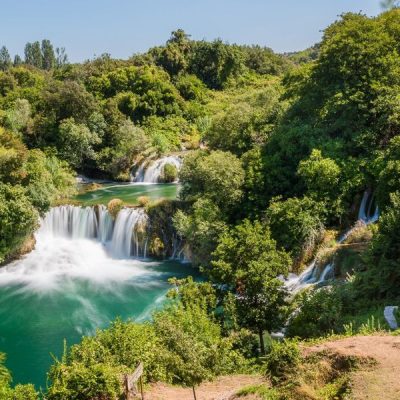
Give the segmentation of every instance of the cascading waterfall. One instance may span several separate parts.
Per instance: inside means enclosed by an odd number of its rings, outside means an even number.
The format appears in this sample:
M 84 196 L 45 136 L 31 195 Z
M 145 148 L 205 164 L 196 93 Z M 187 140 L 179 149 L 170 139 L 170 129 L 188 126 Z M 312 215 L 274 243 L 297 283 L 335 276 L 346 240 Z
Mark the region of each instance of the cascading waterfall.
M 104 244 L 110 241 L 112 237 L 113 231 L 113 227 L 114 223 L 112 218 L 107 209 L 104 205 L 99 205 L 98 208 L 98 234 L 97 236 L 100 242 Z
M 60 237 L 75 239 L 90 239 L 101 242 L 112 257 L 120 259 L 130 258 L 131 256 L 138 257 L 146 257 L 147 253 L 147 236 L 146 232 L 147 228 L 148 218 L 144 210 L 136 208 L 124 208 L 118 213 L 115 223 L 113 220 L 106 207 L 102 205 L 97 207 L 80 207 L 68 205 L 52 208 L 41 221 L 41 226 L 38 233 L 43 236 Z
M 136 173 L 132 178 L 132 182 L 153 183 L 159 183 L 161 175 L 165 166 L 169 164 L 172 165 L 179 171 L 182 165 L 182 161 L 181 158 L 174 156 L 167 156 L 154 161 L 149 163 L 146 161 L 141 164 Z
M 366 223 L 367 224 L 376 222 L 379 218 L 379 210 L 378 206 L 374 204 L 374 195 L 368 190 L 364 192 L 360 207 L 358 216 L 358 220 L 360 220 Z
M 285 285 L 289 292 L 295 293 L 311 285 L 322 283 L 333 278 L 334 272 L 334 264 L 332 263 L 327 264 L 322 270 L 314 259 L 312 262 L 300 275 L 290 274 L 288 278 L 285 282 Z M 369 190 L 365 191 L 360 205 L 357 222 L 363 224 L 370 224 L 376 222 L 379 218 L 379 209 L 374 203 L 374 195 Z M 339 244 L 345 241 L 347 238 L 358 225 L 358 224 L 351 228 L 341 236 L 337 242 Z
M 110 250 L 113 256 L 117 258 L 127 258 L 132 255 L 137 256 L 142 256 L 146 257 L 147 249 L 147 244 L 146 229 L 148 218 L 145 212 L 140 209 L 130 209 L 126 208 L 121 210 L 118 214 L 115 224 L 110 245 Z

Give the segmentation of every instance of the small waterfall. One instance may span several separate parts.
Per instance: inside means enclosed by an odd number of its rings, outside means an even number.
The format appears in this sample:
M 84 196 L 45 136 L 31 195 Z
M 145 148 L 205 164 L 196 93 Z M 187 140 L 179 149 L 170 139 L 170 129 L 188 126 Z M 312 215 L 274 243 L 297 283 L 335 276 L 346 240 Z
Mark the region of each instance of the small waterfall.
M 133 182 L 154 183 L 159 183 L 163 170 L 166 165 L 172 165 L 179 171 L 182 165 L 182 161 L 179 157 L 173 156 L 167 156 L 154 161 L 147 162 L 146 160 L 141 164 L 132 180 Z
M 52 208 L 41 221 L 41 225 L 40 232 L 46 235 L 68 237 L 76 239 L 82 238 L 91 239 L 97 237 L 98 223 L 94 207 L 77 207 L 69 205 Z
M 299 275 L 291 274 L 285 282 L 286 287 L 291 293 L 296 293 L 306 287 L 316 283 L 322 283 L 334 277 L 334 267 L 333 263 L 327 264 L 321 272 L 320 268 L 316 265 L 316 259 Z M 346 232 L 337 240 L 337 244 L 341 244 L 350 236 L 354 229 L 358 228 L 360 223 L 363 224 L 370 224 L 376 222 L 379 218 L 379 211 L 378 206 L 375 205 L 374 200 L 374 195 L 368 189 L 364 193 L 360 206 L 358 216 L 358 220 L 355 226 L 351 228 Z
M 105 245 L 105 249 L 115 258 L 122 259 L 133 257 L 146 257 L 147 253 L 147 231 L 148 217 L 143 209 L 131 208 L 124 208 L 118 213 L 116 221 L 114 222 L 106 207 L 102 205 L 95 207 L 80 207 L 67 205 L 52 208 L 41 221 L 41 226 L 38 232 L 40 235 L 48 237 L 61 237 L 69 239 L 89 239 L 100 242 Z
M 368 224 L 376 222 L 379 218 L 379 210 L 378 206 L 374 204 L 374 195 L 368 190 L 366 190 L 363 195 L 362 201 L 361 202 L 358 216 L 358 220 L 360 220 Z
M 109 248 L 113 256 L 117 258 L 127 258 L 131 256 L 142 256 L 146 257 L 147 249 L 146 227 L 148 219 L 147 215 L 142 209 L 131 209 L 125 208 L 120 211 L 116 219 L 111 241 Z
M 114 226 L 113 220 L 107 209 L 104 205 L 99 205 L 98 208 L 98 238 L 100 242 L 104 244 L 107 242 L 111 240 L 113 231 L 113 224 Z

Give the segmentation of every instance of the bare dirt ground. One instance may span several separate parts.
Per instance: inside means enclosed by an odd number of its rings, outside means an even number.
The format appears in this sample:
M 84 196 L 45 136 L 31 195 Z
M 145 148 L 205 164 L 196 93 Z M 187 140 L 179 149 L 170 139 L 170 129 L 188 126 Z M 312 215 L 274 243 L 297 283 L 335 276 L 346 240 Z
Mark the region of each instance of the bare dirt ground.
M 196 388 L 197 400 L 228 400 L 234 397 L 235 393 L 240 389 L 246 386 L 259 384 L 263 382 L 262 377 L 254 375 L 234 375 L 221 377 L 214 381 L 205 383 Z M 192 388 L 182 388 L 161 383 L 157 383 L 150 388 L 145 393 L 145 400 L 193 400 Z
M 371 358 L 376 361 L 376 365 L 357 371 L 352 374 L 352 399 L 357 400 L 400 400 L 400 336 L 380 335 L 374 335 L 372 336 L 357 336 L 328 342 L 310 347 L 304 350 L 306 354 L 319 351 L 328 350 L 345 355 L 353 355 L 367 358 Z

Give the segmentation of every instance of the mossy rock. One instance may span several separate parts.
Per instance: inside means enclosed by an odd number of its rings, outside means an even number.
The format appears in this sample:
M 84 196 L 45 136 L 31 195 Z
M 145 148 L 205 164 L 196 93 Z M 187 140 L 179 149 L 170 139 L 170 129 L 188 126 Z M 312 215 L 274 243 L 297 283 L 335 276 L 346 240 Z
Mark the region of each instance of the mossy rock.
M 124 204 L 122 200 L 118 199 L 111 199 L 107 205 L 107 208 L 109 212 L 113 219 L 116 219 L 117 216 L 120 211 L 124 206 Z

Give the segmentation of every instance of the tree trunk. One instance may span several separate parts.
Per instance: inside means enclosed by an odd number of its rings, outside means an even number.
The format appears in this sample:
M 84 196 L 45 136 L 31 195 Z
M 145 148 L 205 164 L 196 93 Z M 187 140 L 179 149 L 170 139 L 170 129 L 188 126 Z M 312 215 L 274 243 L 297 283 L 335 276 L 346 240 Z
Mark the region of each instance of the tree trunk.
M 263 329 L 261 328 L 259 328 L 259 335 L 260 347 L 261 355 L 264 355 L 265 353 L 265 347 L 263 335 Z
M 195 400 L 197 400 L 195 389 L 195 386 L 192 386 L 193 393 L 194 399 Z

